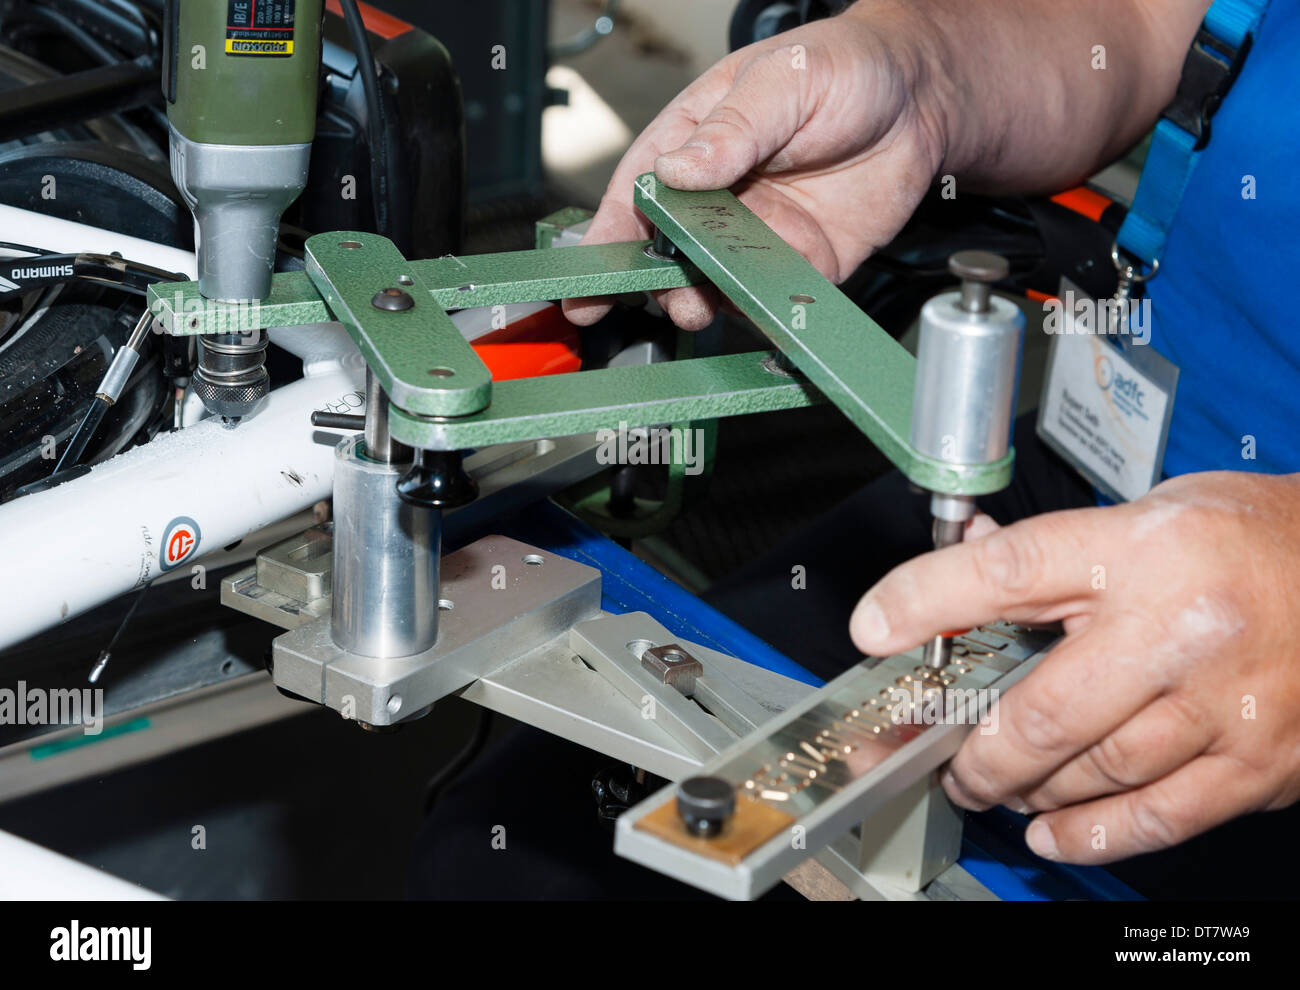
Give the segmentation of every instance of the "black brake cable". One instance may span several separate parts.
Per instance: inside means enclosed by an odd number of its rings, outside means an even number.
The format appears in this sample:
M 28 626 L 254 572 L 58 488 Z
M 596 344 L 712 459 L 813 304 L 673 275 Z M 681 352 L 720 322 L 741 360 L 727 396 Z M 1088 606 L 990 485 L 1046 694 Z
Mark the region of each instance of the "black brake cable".
M 152 586 L 152 581 L 142 587 L 135 597 L 107 645 L 98 655 L 95 663 L 88 676 L 88 681 L 92 684 L 96 683 L 106 668 L 111 658 L 113 649 L 120 637 L 142 602 L 146 594 Z
M 391 189 L 387 142 L 387 128 L 379 86 L 378 69 L 373 57 L 365 24 L 355 0 L 341 0 L 341 7 L 357 61 L 357 70 L 361 78 L 367 109 L 367 131 L 369 140 L 372 202 L 375 216 L 376 232 L 382 236 L 390 236 L 390 201 Z

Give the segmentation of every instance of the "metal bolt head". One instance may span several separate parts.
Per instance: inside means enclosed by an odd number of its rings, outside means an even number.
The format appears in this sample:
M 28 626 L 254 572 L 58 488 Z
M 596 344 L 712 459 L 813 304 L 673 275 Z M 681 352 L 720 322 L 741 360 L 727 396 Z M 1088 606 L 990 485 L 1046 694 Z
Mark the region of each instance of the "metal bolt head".
M 373 296 L 371 302 L 373 307 L 381 310 L 397 312 L 411 309 L 415 304 L 414 300 L 409 293 L 399 288 L 392 287 L 381 290 Z
M 678 785 L 676 804 L 678 813 L 689 831 L 704 838 L 718 835 L 727 820 L 734 814 L 736 801 L 734 788 L 722 778 L 710 776 L 698 776 L 685 779 Z
M 1010 265 L 1005 258 L 991 252 L 975 250 L 956 252 L 949 258 L 949 270 L 962 279 L 958 308 L 966 312 L 982 316 L 990 311 L 990 285 L 1009 277 Z
M 696 680 L 704 674 L 701 662 L 679 645 L 674 643 L 646 649 L 641 658 L 642 667 L 649 671 L 661 682 L 689 697 L 693 694 Z
M 965 281 L 972 281 L 984 283 L 994 283 L 1007 278 L 1010 272 L 1009 262 L 1001 256 L 991 252 L 979 250 L 967 250 L 953 253 L 949 259 L 949 269 L 952 274 Z

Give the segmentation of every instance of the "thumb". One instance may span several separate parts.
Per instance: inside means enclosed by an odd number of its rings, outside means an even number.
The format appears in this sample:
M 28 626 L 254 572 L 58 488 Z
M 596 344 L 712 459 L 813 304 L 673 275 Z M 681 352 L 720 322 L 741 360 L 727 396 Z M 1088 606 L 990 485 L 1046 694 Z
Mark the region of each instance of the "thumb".
M 674 188 L 690 190 L 728 188 L 788 144 L 803 122 L 803 90 L 808 74 L 795 69 L 788 48 L 780 48 L 756 57 L 744 66 L 731 88 L 679 147 L 658 157 L 655 164 L 657 178 Z

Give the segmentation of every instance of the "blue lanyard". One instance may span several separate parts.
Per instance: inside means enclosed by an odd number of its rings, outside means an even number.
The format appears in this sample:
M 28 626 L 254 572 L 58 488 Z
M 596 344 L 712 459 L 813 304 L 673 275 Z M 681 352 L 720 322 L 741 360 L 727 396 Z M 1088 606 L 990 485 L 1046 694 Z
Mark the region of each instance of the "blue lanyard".
M 1187 57 L 1177 95 L 1156 127 L 1133 203 L 1117 236 L 1118 247 L 1151 270 L 1147 278 L 1155 272 L 1164 253 L 1169 232 L 1201 153 L 1210 136 L 1210 120 L 1234 81 L 1269 4 L 1269 0 L 1216 0 L 1209 10 Z

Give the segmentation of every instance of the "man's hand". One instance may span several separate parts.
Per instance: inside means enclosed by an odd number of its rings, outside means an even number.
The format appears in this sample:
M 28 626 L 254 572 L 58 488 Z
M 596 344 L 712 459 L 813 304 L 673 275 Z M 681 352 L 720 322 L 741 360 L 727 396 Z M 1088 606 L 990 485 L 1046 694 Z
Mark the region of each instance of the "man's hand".
M 631 204 L 634 177 L 652 169 L 671 187 L 685 189 L 735 188 L 740 199 L 829 278 L 837 282 L 848 276 L 874 249 L 889 242 L 910 216 L 928 188 L 944 155 L 939 136 L 916 96 L 919 53 L 911 49 L 903 23 L 916 18 L 896 12 L 870 22 L 850 14 L 812 24 L 740 50 L 724 58 L 674 99 L 635 141 L 614 174 L 583 243 L 635 240 L 650 237 L 650 225 Z M 711 289 L 691 287 L 659 293 L 657 298 L 678 326 L 699 330 L 711 321 L 718 297 Z M 593 324 L 610 309 L 610 299 L 566 300 L 565 313 L 575 324 Z
M 917 558 L 893 570 L 859 602 L 850 624 L 854 643 L 866 653 L 889 654 L 916 646 L 942 630 L 968 628 L 999 617 L 1022 623 L 1064 622 L 1065 639 L 1019 684 L 998 701 L 998 732 L 970 735 L 944 775 L 944 786 L 954 802 L 977 811 L 998 803 L 1026 813 L 1039 812 L 1025 835 L 1032 850 L 1049 859 L 1096 864 L 1170 846 L 1245 812 L 1285 807 L 1300 795 L 1300 478 L 1222 472 L 1173 478 L 1129 505 L 1046 514 L 997 530 L 985 519 L 966 543 Z
M 875 250 L 894 239 L 938 174 L 951 177 L 964 192 L 1056 192 L 1078 181 L 1123 151 L 1145 131 L 1174 93 L 1184 56 L 1209 0 L 1098 0 L 1072 5 L 1053 0 L 1003 0 L 997 4 L 950 0 L 859 0 L 841 15 L 804 26 L 729 54 L 676 97 L 637 139 L 619 163 L 583 242 L 591 244 L 647 238 L 651 227 L 632 205 L 633 179 L 651 169 L 668 186 L 687 190 L 733 188 L 741 200 L 827 277 L 840 282 Z M 689 287 L 655 294 L 673 321 L 689 330 L 709 324 L 718 300 L 712 287 Z M 564 312 L 577 325 L 593 324 L 610 310 L 609 298 L 565 300 Z

